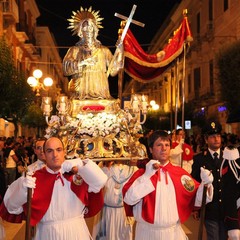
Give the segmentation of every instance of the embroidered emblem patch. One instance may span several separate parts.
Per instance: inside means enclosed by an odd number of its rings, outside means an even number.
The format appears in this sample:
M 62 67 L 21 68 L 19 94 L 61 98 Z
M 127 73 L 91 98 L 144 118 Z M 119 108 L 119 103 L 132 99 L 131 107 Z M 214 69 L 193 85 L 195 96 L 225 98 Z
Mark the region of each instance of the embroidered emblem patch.
M 74 184 L 79 185 L 81 185 L 83 181 L 83 180 L 80 175 L 76 174 L 75 177 L 74 182 L 73 180 Z
M 190 154 L 190 150 L 191 149 L 187 148 L 185 150 L 186 155 L 189 155 Z
M 193 180 L 190 176 L 187 175 L 183 175 L 181 178 L 181 182 L 183 186 L 187 191 L 192 192 L 195 188 L 195 184 Z

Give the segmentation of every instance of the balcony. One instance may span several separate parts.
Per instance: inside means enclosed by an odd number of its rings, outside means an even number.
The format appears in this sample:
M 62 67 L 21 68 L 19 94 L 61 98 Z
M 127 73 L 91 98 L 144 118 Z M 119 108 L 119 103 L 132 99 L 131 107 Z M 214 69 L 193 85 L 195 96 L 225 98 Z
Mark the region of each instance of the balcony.
M 19 22 L 18 6 L 15 1 L 16 0 L 4 0 L 2 1 L 3 11 L 3 19 L 5 23 L 6 26 L 8 26 L 12 24 L 15 24 Z

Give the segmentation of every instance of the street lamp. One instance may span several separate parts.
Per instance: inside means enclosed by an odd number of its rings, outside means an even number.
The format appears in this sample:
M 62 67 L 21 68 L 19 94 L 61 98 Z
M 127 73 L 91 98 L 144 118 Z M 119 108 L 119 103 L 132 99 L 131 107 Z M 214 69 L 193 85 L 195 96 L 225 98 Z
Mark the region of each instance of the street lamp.
M 46 87 L 51 87 L 53 85 L 53 81 L 52 78 L 48 77 L 45 78 L 42 83 L 39 81 L 43 74 L 41 70 L 39 69 L 37 69 L 33 71 L 33 76 L 28 77 L 27 82 L 33 89 L 33 91 L 36 91 L 36 96 L 40 96 L 40 89 L 46 90 Z
M 152 100 L 150 101 L 151 109 L 155 111 L 159 109 L 159 105 L 154 101 L 156 100 Z

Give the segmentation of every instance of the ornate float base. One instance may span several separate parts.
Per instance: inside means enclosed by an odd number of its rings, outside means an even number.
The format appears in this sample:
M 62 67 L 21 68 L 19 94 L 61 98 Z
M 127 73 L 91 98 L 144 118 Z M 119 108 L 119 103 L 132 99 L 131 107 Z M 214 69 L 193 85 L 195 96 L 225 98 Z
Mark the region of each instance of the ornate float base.
M 146 158 L 146 149 L 144 145 L 139 143 L 139 139 L 142 135 L 140 133 L 142 129 L 138 119 L 130 114 L 130 112 L 121 110 L 119 100 L 79 100 L 73 99 L 71 102 L 71 109 L 70 114 L 59 117 L 54 115 L 49 122 L 49 126 L 46 132 L 48 136 L 45 137 L 55 136 L 59 136 L 62 140 L 67 150 L 67 157 L 72 158 L 76 157 L 87 158 L 132 158 L 137 157 L 142 158 Z

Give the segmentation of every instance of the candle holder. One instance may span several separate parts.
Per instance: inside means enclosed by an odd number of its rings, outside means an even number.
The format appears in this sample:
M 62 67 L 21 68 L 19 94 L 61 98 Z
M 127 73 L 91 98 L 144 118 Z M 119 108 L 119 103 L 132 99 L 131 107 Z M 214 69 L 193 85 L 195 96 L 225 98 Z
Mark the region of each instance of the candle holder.
M 46 122 L 48 123 L 48 119 L 52 110 L 52 101 L 51 97 L 42 97 L 41 110 L 42 108 L 43 114 L 46 118 Z
M 67 96 L 63 95 L 59 97 L 57 103 L 56 107 L 59 113 L 59 115 L 66 115 L 70 109 L 70 103 Z
M 133 113 L 139 113 L 140 109 L 141 97 L 139 94 L 133 94 L 131 97 L 131 105 Z
M 132 111 L 135 115 L 135 116 L 139 118 L 139 122 L 140 124 L 144 124 L 146 120 L 146 117 L 148 109 L 148 96 L 144 95 L 134 94 L 132 94 L 131 99 L 131 107 Z M 140 122 L 141 115 L 143 116 L 143 120 L 141 121 Z

